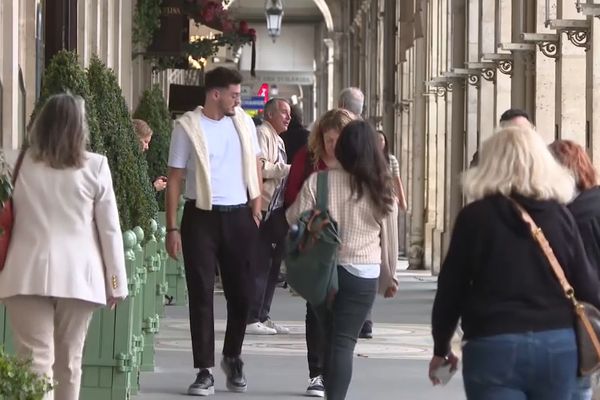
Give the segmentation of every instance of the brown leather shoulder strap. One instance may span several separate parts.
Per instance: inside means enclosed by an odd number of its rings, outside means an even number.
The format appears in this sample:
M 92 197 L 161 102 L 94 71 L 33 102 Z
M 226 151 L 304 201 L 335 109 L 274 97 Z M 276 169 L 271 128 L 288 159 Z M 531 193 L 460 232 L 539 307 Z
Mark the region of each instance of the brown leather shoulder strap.
M 572 287 L 565 276 L 564 271 L 555 255 L 553 250 L 541 229 L 534 221 L 529 213 L 525 210 L 523 206 L 513 199 L 509 197 L 508 198 L 511 202 L 518 212 L 523 220 L 529 227 L 532 235 L 541 248 L 548 260 L 556 277 L 559 281 L 567 298 L 572 301 L 574 300 L 574 291 Z
M 25 154 L 27 150 L 26 146 L 22 146 L 15 164 L 12 175 L 12 182 L 13 186 L 15 185 L 18 175 L 20 171 Z

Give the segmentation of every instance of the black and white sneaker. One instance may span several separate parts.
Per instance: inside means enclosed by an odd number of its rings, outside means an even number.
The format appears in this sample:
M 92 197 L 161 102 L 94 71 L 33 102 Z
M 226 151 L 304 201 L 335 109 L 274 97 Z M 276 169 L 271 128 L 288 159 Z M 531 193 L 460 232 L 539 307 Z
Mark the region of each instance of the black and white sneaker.
M 195 382 L 189 386 L 188 391 L 188 395 L 199 396 L 208 396 L 214 394 L 214 379 L 212 374 L 206 369 L 202 369 L 197 375 Z
M 223 357 L 221 363 L 221 367 L 225 374 L 227 378 L 226 386 L 229 391 L 236 392 L 245 392 L 247 389 L 247 381 L 243 372 L 243 364 L 242 360 L 238 357 Z
M 319 397 L 323 398 L 325 394 L 325 390 L 323 381 L 323 377 L 320 375 L 309 379 L 309 384 L 306 391 L 305 395 L 311 397 Z

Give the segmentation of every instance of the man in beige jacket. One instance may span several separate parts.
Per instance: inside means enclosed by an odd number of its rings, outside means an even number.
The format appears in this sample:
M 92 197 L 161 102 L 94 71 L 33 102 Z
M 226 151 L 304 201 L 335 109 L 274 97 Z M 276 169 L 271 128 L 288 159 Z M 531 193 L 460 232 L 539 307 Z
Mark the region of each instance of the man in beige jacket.
M 262 202 L 263 224 L 260 226 L 258 256 L 253 277 L 255 284 L 255 292 L 251 302 L 246 331 L 249 334 L 284 334 L 289 333 L 289 329 L 272 321 L 269 314 L 283 255 L 285 236 L 288 228 L 284 213 L 283 202 L 283 193 L 290 166 L 287 161 L 284 142 L 280 135 L 287 130 L 290 120 L 290 105 L 283 98 L 273 98 L 265 106 L 265 122 L 259 126 L 257 131 L 261 152 L 262 173 L 263 179 Z

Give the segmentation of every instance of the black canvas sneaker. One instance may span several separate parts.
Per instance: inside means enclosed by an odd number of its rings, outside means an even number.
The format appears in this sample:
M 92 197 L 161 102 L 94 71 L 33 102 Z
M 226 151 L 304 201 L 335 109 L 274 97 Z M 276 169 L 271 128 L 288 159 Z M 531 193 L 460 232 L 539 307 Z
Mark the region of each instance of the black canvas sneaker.
M 201 396 L 208 396 L 214 394 L 214 379 L 212 374 L 206 369 L 202 369 L 197 375 L 195 382 L 189 386 L 188 391 L 188 395 Z
M 245 376 L 243 372 L 243 364 L 242 360 L 238 357 L 223 357 L 221 363 L 221 367 L 225 374 L 227 378 L 226 385 L 229 391 L 236 392 L 245 392 L 247 389 L 247 382 Z

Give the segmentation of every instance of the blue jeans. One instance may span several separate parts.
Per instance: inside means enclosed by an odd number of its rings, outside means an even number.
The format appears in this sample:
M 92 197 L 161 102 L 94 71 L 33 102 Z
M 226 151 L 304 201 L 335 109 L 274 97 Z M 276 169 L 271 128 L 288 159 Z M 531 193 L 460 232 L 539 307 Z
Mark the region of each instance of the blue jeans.
M 505 334 L 469 340 L 463 347 L 463 376 L 465 389 L 468 400 L 563 400 L 570 399 L 577 385 L 577 352 L 575 334 L 571 328 L 519 334 Z
M 357 277 L 351 274 L 343 267 L 339 266 L 338 271 L 339 289 L 331 309 L 324 305 L 315 307 L 314 311 L 323 330 L 324 337 L 323 362 L 323 371 L 326 394 L 328 400 L 345 400 L 352 376 L 353 354 L 359 333 L 367 315 L 372 307 L 376 295 L 378 279 L 368 279 Z
M 570 400 L 592 400 L 592 390 L 591 379 L 590 375 L 585 377 L 582 377 L 577 380 L 577 384 L 572 396 Z

